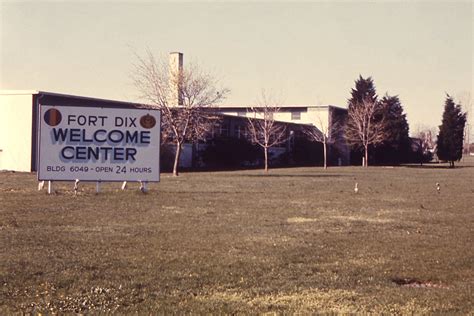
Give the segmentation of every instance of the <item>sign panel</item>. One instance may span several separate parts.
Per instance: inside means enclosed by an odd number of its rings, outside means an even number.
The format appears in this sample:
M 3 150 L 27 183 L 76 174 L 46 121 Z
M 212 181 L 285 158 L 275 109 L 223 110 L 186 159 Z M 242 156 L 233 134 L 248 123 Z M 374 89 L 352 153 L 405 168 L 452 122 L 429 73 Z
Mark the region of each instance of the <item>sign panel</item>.
M 41 105 L 40 116 L 40 124 L 38 176 L 38 180 L 73 180 L 78 179 L 84 181 L 159 181 L 160 129 L 161 118 L 159 110 L 128 108 L 108 108 L 63 106 Z

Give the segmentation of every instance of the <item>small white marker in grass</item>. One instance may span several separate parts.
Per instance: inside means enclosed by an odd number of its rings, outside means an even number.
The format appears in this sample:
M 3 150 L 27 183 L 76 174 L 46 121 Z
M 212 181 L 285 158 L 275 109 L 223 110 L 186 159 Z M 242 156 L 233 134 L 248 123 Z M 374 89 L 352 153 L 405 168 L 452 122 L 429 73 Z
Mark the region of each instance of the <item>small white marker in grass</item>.
M 80 181 L 79 179 L 76 179 L 74 185 L 74 195 L 77 195 L 78 187 L 78 185 Z
M 357 194 L 359 190 L 358 187 L 358 183 L 357 182 L 355 183 L 354 192 Z
M 146 183 L 146 182 L 139 181 L 140 185 L 140 190 L 142 193 L 146 193 L 147 192 Z

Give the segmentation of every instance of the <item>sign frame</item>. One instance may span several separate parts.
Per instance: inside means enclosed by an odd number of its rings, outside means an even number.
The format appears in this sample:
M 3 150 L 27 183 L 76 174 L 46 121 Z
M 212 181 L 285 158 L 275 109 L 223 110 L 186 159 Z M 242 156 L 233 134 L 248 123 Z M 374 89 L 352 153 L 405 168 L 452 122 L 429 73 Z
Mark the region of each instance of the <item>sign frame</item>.
M 53 104 L 38 104 L 37 127 L 38 125 L 36 164 L 37 162 L 37 177 L 38 181 L 74 181 L 78 179 L 82 182 L 122 182 L 126 181 L 131 182 L 160 182 L 161 174 L 160 164 L 161 142 L 161 138 L 162 114 L 160 109 L 144 106 L 143 107 L 131 105 L 119 104 L 114 104 L 103 106 L 80 105 L 74 104 L 75 105 L 63 104 L 66 102 L 47 102 Z M 96 109 L 96 115 L 99 116 L 101 112 L 109 110 L 136 111 L 142 112 L 144 117 L 147 114 L 154 113 L 156 128 L 154 125 L 151 129 L 156 130 L 151 135 L 157 139 L 152 143 L 156 144 L 153 147 L 157 148 L 156 155 L 156 164 L 151 166 L 156 170 L 151 177 L 144 174 L 142 177 L 138 172 L 136 177 L 110 178 L 104 173 L 103 177 L 98 176 L 93 178 L 88 177 L 83 178 L 78 173 L 76 177 L 67 175 L 72 174 L 68 171 L 61 172 L 61 176 L 55 177 L 51 177 L 43 174 L 42 171 L 46 162 L 42 161 L 42 146 L 46 146 L 42 142 L 42 136 L 45 131 L 43 125 L 46 125 L 43 110 L 47 108 L 52 109 L 83 108 L 92 112 Z M 111 163 L 101 163 L 108 167 Z M 87 126 L 84 126 L 84 130 L 87 130 Z M 130 166 L 125 161 L 126 166 Z M 108 114 L 113 118 L 113 115 Z

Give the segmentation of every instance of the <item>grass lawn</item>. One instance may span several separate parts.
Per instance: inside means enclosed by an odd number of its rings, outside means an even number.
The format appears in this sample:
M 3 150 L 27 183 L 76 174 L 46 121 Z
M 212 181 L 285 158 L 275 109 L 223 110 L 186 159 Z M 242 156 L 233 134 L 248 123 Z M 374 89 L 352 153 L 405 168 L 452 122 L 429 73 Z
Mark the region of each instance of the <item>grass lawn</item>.
M 474 158 L 457 164 L 456 169 L 447 169 L 444 165 L 412 166 L 391 168 L 375 167 L 353 167 L 273 169 L 266 175 L 260 170 L 229 172 L 183 173 L 178 179 L 163 173 L 161 183 L 149 185 L 149 194 L 141 194 L 134 183 L 124 192 L 119 190 L 120 183 L 103 184 L 101 194 L 95 195 L 95 184 L 81 184 L 77 197 L 72 192 L 73 183 L 55 183 L 56 194 L 48 196 L 45 191 L 38 192 L 35 174 L 0 172 L 0 314 L 21 313 L 101 312 L 132 313 L 274 313 L 313 312 L 406 314 L 408 313 L 473 314 Z M 359 183 L 359 194 L 354 193 L 354 183 Z M 438 181 L 441 187 L 440 193 L 435 189 Z

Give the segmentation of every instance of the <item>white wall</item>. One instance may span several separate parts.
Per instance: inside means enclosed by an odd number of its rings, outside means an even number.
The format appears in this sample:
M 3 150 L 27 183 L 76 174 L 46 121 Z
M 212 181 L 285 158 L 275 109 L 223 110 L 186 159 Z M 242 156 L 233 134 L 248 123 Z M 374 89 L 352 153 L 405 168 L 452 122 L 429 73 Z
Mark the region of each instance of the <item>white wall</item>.
M 312 124 L 314 125 L 320 130 L 327 133 L 329 124 L 329 107 L 326 107 L 322 108 L 308 108 L 307 119 L 306 123 Z
M 6 95 L 0 94 L 0 170 L 31 171 L 32 122 L 32 100 L 33 98 L 31 94 L 13 95 Z
M 297 109 L 285 108 L 281 109 L 280 112 L 276 113 L 274 117 L 275 120 L 285 122 L 299 124 L 313 124 L 321 130 L 323 127 L 326 131 L 329 121 L 329 107 L 305 107 L 306 111 L 301 110 Z M 246 117 L 254 117 L 254 112 L 247 112 L 246 108 L 242 108 L 240 111 L 232 110 L 226 110 L 225 108 L 221 108 L 217 111 L 222 114 L 234 116 L 243 116 L 244 113 Z M 291 115 L 291 111 L 301 111 L 301 118 L 298 120 L 292 120 Z M 256 118 L 263 118 L 263 115 L 257 115 Z

